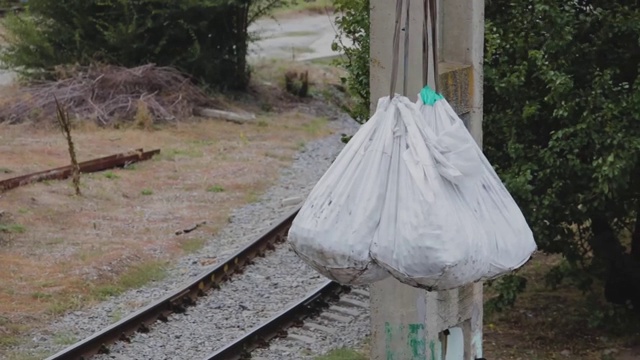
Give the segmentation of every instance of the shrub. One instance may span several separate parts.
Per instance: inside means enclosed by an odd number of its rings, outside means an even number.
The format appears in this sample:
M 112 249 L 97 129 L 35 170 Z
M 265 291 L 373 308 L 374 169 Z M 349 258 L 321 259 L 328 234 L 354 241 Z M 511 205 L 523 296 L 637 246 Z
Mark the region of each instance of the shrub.
M 370 115 L 369 96 L 370 98 L 369 71 L 370 42 L 369 37 L 370 30 L 369 26 L 370 4 L 369 0 L 334 0 L 334 5 L 336 12 L 341 14 L 336 21 L 340 32 L 332 45 L 333 51 L 342 51 L 346 58 L 337 62 L 348 71 L 348 76 L 341 79 L 355 99 L 355 105 L 346 110 L 356 121 L 363 123 L 367 121 Z M 344 46 L 341 38 L 345 38 L 352 42 L 352 47 Z
M 246 60 L 249 37 L 247 29 L 251 21 L 276 6 L 285 0 L 30 0 L 25 13 L 8 16 L 4 22 L 8 45 L 0 56 L 0 60 L 6 67 L 16 69 L 23 75 L 34 77 L 53 77 L 56 65 L 69 64 L 87 65 L 94 61 L 128 67 L 133 67 L 150 63 L 160 66 L 172 66 L 215 88 L 241 90 L 248 86 L 249 72 Z

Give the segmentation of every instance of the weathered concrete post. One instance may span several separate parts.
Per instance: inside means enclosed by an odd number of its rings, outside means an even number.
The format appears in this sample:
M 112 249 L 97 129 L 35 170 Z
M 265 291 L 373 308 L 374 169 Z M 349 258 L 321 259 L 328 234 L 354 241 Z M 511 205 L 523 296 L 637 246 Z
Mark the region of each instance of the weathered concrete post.
M 459 289 L 442 292 L 429 292 L 404 285 L 394 279 L 387 279 L 371 286 L 372 347 L 371 360 L 472 360 L 482 357 L 482 284 L 471 284 Z M 439 48 L 439 89 L 461 117 L 478 143 L 482 143 L 482 71 L 484 28 L 484 0 L 439 0 L 438 8 Z M 379 98 L 387 95 L 391 75 L 392 47 L 395 13 L 395 2 L 387 0 L 371 0 L 371 92 L 372 108 Z M 414 100 L 423 86 L 422 46 L 424 13 L 422 1 L 414 0 L 410 3 L 410 22 L 407 96 Z M 403 60 L 400 65 L 396 89 L 403 89 Z M 400 55 L 403 53 L 403 41 L 401 41 Z

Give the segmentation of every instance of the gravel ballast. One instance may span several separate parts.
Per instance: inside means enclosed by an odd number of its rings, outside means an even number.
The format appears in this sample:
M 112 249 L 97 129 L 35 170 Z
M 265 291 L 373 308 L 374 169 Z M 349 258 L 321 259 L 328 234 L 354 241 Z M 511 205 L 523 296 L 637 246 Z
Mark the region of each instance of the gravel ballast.
M 330 122 L 334 135 L 306 144 L 305 149 L 298 154 L 292 166 L 283 170 L 279 182 L 265 193 L 259 201 L 234 211 L 229 224 L 207 242 L 204 248 L 197 253 L 179 259 L 169 271 L 165 279 L 125 293 L 86 310 L 73 312 L 58 319 L 49 328 L 33 334 L 33 344 L 15 350 L 28 353 L 55 353 L 70 345 L 59 343 L 60 334 L 80 340 L 98 331 L 169 293 L 215 265 L 202 266 L 200 260 L 212 257 L 224 259 L 275 224 L 299 205 L 333 161 L 344 145 L 340 140 L 342 133 L 353 134 L 359 125 L 342 115 Z M 221 288 L 200 299 L 196 306 L 188 308 L 186 313 L 172 315 L 168 323 L 156 323 L 150 333 L 133 336 L 131 344 L 112 346 L 110 355 L 100 355 L 95 359 L 197 359 L 221 347 L 282 310 L 326 280 L 298 259 L 285 243 L 263 258 L 259 258 L 241 274 L 234 275 L 231 282 L 223 284 Z M 319 336 L 312 346 L 293 341 L 277 341 L 278 346 L 261 350 L 261 357 L 272 359 L 280 358 L 283 345 L 289 354 L 306 354 L 290 358 L 312 358 L 336 347 L 357 345 L 368 333 L 368 309 L 361 309 L 360 314 L 347 324 L 340 324 L 337 335 Z

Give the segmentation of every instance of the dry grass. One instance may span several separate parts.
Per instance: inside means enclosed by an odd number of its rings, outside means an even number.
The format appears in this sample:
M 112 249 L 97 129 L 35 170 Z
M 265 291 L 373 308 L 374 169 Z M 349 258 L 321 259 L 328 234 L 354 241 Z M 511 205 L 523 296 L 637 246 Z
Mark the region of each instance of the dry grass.
M 160 147 L 162 153 L 151 160 L 125 168 L 82 176 L 82 196 L 75 196 L 69 181 L 49 181 L 15 189 L 1 195 L 0 220 L 0 316 L 0 355 L 30 328 L 44 325 L 55 316 L 82 307 L 133 287 L 162 278 L 166 263 L 183 254 L 197 252 L 217 229 L 225 225 L 233 209 L 258 199 L 259 195 L 278 178 L 280 169 L 288 165 L 304 143 L 330 134 L 326 119 L 312 111 L 312 99 L 297 100 L 283 93 L 272 85 L 258 84 L 253 94 L 235 100 L 223 99 L 230 108 L 241 108 L 257 113 L 258 122 L 246 125 L 195 118 L 162 125 L 146 130 L 133 124 L 124 128 L 99 128 L 92 122 L 78 123 L 73 131 L 79 162 L 142 147 L 147 150 Z M 57 128 L 31 124 L 0 125 L 0 179 L 68 164 L 68 155 L 65 141 Z M 205 221 L 197 230 L 177 236 L 176 231 L 190 228 Z M 269 104 L 269 111 L 260 110 L 264 104 Z
M 106 173 L 83 175 L 83 197 L 75 197 L 68 181 L 52 181 L 15 189 L 3 195 L 2 208 L 12 216 L 11 223 L 5 224 L 7 241 L 0 251 L 0 295 L 1 313 L 17 313 L 46 305 L 47 301 L 34 302 L 26 301 L 33 289 L 18 290 L 10 296 L 6 294 L 26 282 L 47 282 L 40 290 L 54 295 L 75 288 L 71 280 L 80 280 L 79 287 L 85 287 L 83 282 L 103 278 L 102 268 L 110 275 L 132 263 L 152 257 L 154 253 L 175 254 L 191 233 L 177 238 L 175 232 L 205 220 L 207 224 L 194 232 L 196 237 L 213 231 L 227 221 L 229 211 L 245 202 L 247 197 L 262 190 L 278 176 L 278 170 L 287 164 L 298 148 L 300 142 L 327 135 L 327 131 L 313 117 L 293 112 L 273 118 L 264 118 L 268 126 L 242 126 L 213 121 L 195 121 L 152 132 L 132 129 L 124 130 L 76 130 L 75 136 L 81 158 L 87 159 L 129 150 L 134 147 L 160 148 L 163 152 L 152 161 L 136 164 L 135 169 L 112 170 Z M 24 126 L 2 128 L 0 152 L 3 156 L 3 166 L 18 174 L 65 165 L 68 158 L 64 141 L 54 129 L 45 130 Z M 224 192 L 206 191 L 216 185 L 224 188 Z

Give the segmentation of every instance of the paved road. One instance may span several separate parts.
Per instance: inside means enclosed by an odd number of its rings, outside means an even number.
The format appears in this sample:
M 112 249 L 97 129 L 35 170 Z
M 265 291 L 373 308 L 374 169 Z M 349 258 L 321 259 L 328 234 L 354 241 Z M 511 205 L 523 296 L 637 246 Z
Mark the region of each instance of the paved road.
M 15 74 L 12 73 L 4 70 L 0 70 L 0 87 L 9 85 L 13 82 L 15 78 Z
M 258 36 L 259 40 L 250 45 L 250 55 L 251 59 L 264 58 L 276 58 L 281 59 L 304 60 L 339 55 L 331 49 L 331 45 L 335 38 L 337 32 L 334 15 L 324 14 L 279 20 L 267 19 L 259 20 L 250 27 L 250 31 Z
M 331 45 L 336 35 L 335 16 L 327 15 L 300 16 L 300 17 L 280 20 L 266 19 L 258 20 L 248 30 L 260 39 L 250 45 L 250 59 L 270 58 L 300 60 L 308 60 L 339 55 L 331 50 Z M 0 71 L 0 86 L 9 85 L 15 78 L 14 74 L 4 71 Z

